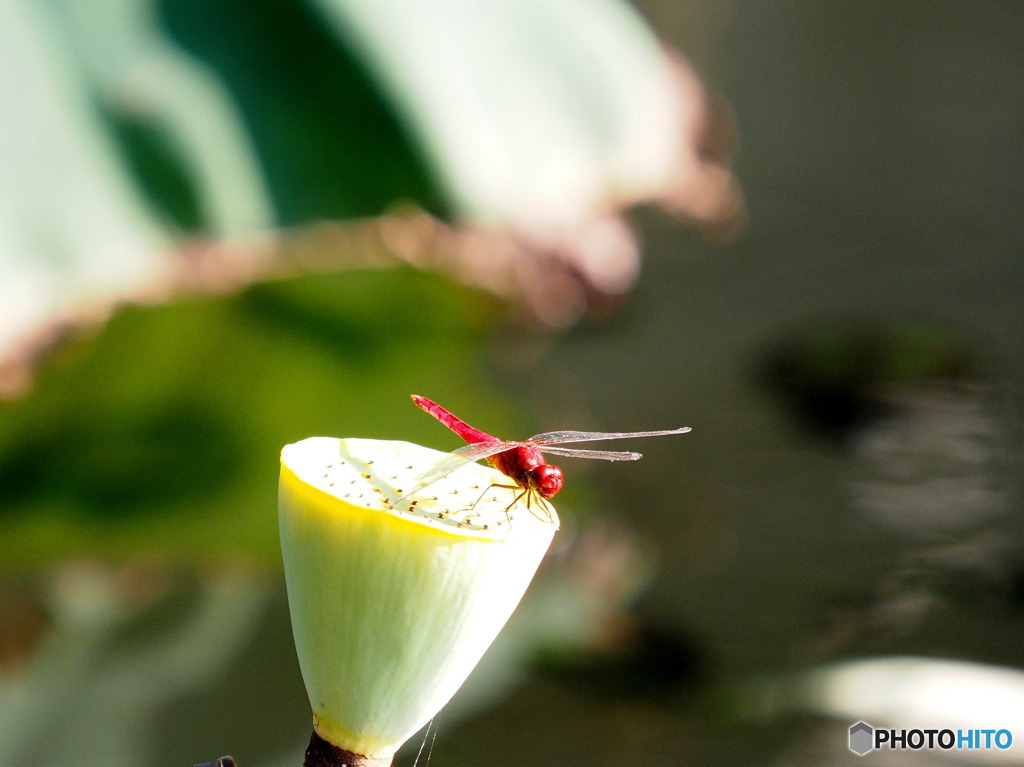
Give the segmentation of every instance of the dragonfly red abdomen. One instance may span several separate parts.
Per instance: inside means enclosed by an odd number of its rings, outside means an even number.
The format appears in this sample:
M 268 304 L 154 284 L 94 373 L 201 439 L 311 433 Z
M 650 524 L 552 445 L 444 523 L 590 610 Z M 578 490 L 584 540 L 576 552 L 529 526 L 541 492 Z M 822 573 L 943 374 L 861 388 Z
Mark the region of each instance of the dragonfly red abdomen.
M 434 417 L 470 444 L 475 444 L 485 442 L 491 442 L 496 443 L 502 441 L 495 437 L 479 430 L 458 418 L 448 410 L 425 397 L 418 395 L 410 395 L 415 404 L 423 410 Z

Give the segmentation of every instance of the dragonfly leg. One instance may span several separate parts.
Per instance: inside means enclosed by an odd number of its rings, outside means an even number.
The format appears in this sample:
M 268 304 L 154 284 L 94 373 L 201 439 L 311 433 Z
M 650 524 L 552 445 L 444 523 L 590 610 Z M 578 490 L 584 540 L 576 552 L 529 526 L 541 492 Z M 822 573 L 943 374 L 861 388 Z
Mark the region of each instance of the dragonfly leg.
M 492 482 L 485 487 L 483 491 L 466 511 L 472 511 L 488 493 L 496 487 L 510 491 L 519 491 L 509 505 L 505 507 L 505 516 L 509 522 L 509 527 L 512 527 L 512 508 L 526 496 L 526 509 L 543 522 L 551 522 L 551 512 L 546 508 L 548 504 L 534 489 L 517 484 L 503 484 L 499 482 Z M 544 512 L 544 516 L 539 515 L 535 507 L 535 500 L 540 501 L 541 508 Z
M 497 483 L 489 484 L 469 508 L 472 510 L 483 500 L 484 496 L 494 488 L 507 488 L 511 489 L 519 487 L 518 486 L 495 484 Z
M 520 485 L 511 485 L 496 483 L 491 483 L 477 499 L 471 508 L 475 507 L 491 489 L 497 488 L 515 490 L 521 489 Z M 522 497 L 523 493 L 519 493 L 505 509 L 506 517 L 511 528 L 511 517 L 509 512 L 512 507 Z M 522 492 L 528 492 L 528 489 Z
M 548 502 L 533 488 L 528 487 L 522 489 L 522 492 L 515 496 L 512 502 L 506 509 L 506 514 L 509 518 L 510 525 L 511 527 L 511 518 L 508 511 L 525 496 L 528 511 L 541 521 L 551 523 L 552 518 Z M 495 485 L 501 487 L 507 487 L 511 489 L 515 489 L 519 486 Z M 539 505 L 543 513 L 543 517 L 539 514 L 535 507 Z M 534 501 L 538 502 L 536 505 Z
M 522 488 L 519 484 L 514 485 L 497 483 L 491 483 L 466 511 L 469 511 L 475 508 L 491 490 L 496 488 L 514 490 L 512 491 L 523 490 L 515 496 L 510 504 L 505 509 L 506 517 L 511 528 L 511 519 L 510 510 L 523 496 L 530 493 L 529 488 Z M 529 496 L 527 506 L 529 507 Z
M 531 513 L 540 520 L 546 522 L 551 522 L 552 518 L 547 501 L 534 490 L 529 487 L 524 488 L 519 485 L 507 485 L 495 483 L 488 487 L 489 490 L 494 487 L 515 490 L 521 490 L 513 499 L 511 503 L 506 507 L 505 512 L 511 527 L 510 509 L 525 496 L 527 508 Z M 543 513 L 543 517 L 535 510 L 534 500 L 538 501 Z
M 550 504 L 538 493 L 528 488 L 523 493 L 517 496 L 513 504 L 519 500 L 525 494 L 527 497 L 527 509 L 538 519 L 544 522 L 552 523 L 552 518 L 550 508 Z M 538 504 L 543 511 L 544 517 L 537 513 L 532 503 L 535 499 L 540 502 Z

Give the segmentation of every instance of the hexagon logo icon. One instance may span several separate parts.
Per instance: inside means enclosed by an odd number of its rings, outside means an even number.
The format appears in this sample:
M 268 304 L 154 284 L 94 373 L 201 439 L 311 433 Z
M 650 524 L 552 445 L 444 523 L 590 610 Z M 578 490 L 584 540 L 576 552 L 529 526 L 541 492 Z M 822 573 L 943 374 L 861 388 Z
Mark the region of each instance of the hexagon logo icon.
M 862 720 L 849 727 L 849 749 L 858 755 L 863 756 L 873 750 L 873 728 Z

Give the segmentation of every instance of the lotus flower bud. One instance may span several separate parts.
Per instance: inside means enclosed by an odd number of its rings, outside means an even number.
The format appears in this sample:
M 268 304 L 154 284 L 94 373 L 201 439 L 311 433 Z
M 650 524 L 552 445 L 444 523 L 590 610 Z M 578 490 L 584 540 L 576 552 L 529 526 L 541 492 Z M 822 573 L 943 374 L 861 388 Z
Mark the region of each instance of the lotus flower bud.
M 281 540 L 290 611 L 297 654 L 313 714 L 314 735 L 334 747 L 388 764 L 395 751 L 443 707 L 464 681 L 518 604 L 559 526 L 551 505 L 537 499 L 512 503 L 519 491 L 494 486 L 512 484 L 508 477 L 486 466 L 471 463 L 420 489 L 415 479 L 447 455 L 406 442 L 314 437 L 286 446 L 282 451 L 279 502 Z

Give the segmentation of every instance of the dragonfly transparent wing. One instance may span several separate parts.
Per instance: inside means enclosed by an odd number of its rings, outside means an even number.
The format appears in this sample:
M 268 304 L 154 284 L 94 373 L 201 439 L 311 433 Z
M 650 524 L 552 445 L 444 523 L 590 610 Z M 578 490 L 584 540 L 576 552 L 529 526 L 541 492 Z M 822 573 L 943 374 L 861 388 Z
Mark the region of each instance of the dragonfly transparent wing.
M 633 461 L 641 459 L 643 454 L 636 452 L 604 451 L 541 445 L 535 445 L 538 449 L 545 453 L 576 458 L 598 459 L 612 461 Z
M 525 444 L 520 442 L 484 442 L 470 444 L 451 452 L 439 462 L 421 474 L 417 478 L 421 488 L 438 480 L 466 464 L 487 458 L 498 453 Z
M 416 477 L 417 484 L 415 488 L 396 501 L 394 506 L 407 499 L 414 497 L 430 485 L 442 479 L 451 473 L 468 464 L 491 456 L 497 453 L 522 445 L 522 442 L 502 442 L 486 442 L 469 444 L 450 453 L 438 462 Z
M 683 427 L 678 429 L 668 430 L 630 432 L 597 432 L 575 431 L 557 431 L 544 433 L 533 436 L 528 441 L 543 450 L 546 445 L 554 445 L 579 442 L 637 438 L 681 434 L 691 431 L 690 427 Z

